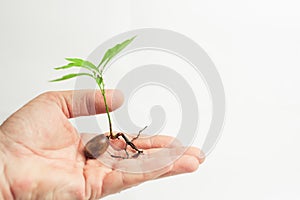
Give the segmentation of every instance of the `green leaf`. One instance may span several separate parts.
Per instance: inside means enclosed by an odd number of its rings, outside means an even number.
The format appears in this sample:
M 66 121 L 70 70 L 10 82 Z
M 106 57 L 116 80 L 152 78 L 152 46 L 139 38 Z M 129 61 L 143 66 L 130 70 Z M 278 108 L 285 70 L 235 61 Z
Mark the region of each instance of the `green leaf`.
M 78 67 L 76 63 L 68 63 L 70 64 L 59 67 L 54 68 L 55 70 L 66 69 L 73 67 L 76 67 L 74 66 Z
M 66 69 L 73 67 L 81 67 L 87 69 L 91 71 L 95 71 L 98 72 L 98 68 L 92 63 L 88 61 L 78 58 L 67 58 L 65 59 L 71 62 L 70 64 L 59 67 L 54 68 L 55 70 Z
M 92 69 L 95 71 L 98 71 L 98 69 L 94 64 L 90 62 L 85 60 L 82 64 L 82 66 Z
M 78 58 L 66 58 L 64 59 L 73 63 L 80 63 L 80 64 L 84 61 L 82 59 Z
M 103 71 L 103 70 L 109 61 L 121 51 L 127 46 L 134 40 L 136 36 L 135 36 L 131 38 L 126 40 L 123 42 L 119 44 L 118 44 L 111 48 L 107 50 L 102 59 L 99 65 L 98 64 L 98 68 L 104 63 L 102 71 Z
M 74 74 L 69 74 L 57 79 L 51 80 L 50 81 L 50 82 L 54 82 L 61 81 L 69 79 L 80 76 L 88 76 L 93 77 L 91 74 L 87 73 L 78 73 L 76 74 L 72 73 Z

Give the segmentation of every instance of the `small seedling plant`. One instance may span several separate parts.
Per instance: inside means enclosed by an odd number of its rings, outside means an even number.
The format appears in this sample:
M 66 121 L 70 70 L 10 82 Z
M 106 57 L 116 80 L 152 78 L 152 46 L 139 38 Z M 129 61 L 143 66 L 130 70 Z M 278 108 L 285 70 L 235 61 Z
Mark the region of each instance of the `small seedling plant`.
M 130 141 L 124 133 L 120 132 L 113 134 L 112 124 L 106 97 L 105 90 L 105 84 L 103 75 L 106 67 L 111 60 L 125 48 L 134 40 L 136 36 L 122 42 L 107 50 L 104 55 L 99 64 L 95 65 L 89 61 L 78 58 L 66 58 L 66 60 L 70 62 L 66 65 L 54 68 L 56 70 L 62 70 L 71 68 L 75 67 L 79 68 L 83 68 L 89 72 L 83 73 L 72 73 L 65 75 L 60 78 L 49 81 L 51 82 L 55 82 L 67 80 L 73 78 L 80 76 L 87 76 L 93 78 L 97 84 L 100 90 L 103 97 L 104 102 L 109 125 L 109 135 L 101 134 L 96 136 L 86 143 L 84 153 L 87 159 L 96 159 L 106 151 L 110 143 L 110 140 L 113 140 L 122 138 L 125 142 L 125 146 L 124 150 L 127 156 L 121 156 L 111 155 L 111 157 L 116 158 L 128 159 L 129 158 L 136 158 L 143 153 L 143 150 L 138 149 L 132 141 L 137 140 L 141 133 L 146 127 L 139 131 L 138 135 L 131 140 Z M 127 150 L 127 146 L 129 146 L 136 152 L 130 156 Z

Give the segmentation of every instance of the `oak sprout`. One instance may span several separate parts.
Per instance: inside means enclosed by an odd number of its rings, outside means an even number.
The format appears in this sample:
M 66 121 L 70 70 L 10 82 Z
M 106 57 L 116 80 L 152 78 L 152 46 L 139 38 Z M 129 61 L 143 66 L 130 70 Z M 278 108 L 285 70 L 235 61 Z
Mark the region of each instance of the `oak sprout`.
M 53 68 L 56 70 L 68 69 L 73 67 L 77 67 L 86 69 L 90 73 L 74 73 L 68 74 L 57 79 L 52 80 L 49 82 L 54 82 L 66 80 L 80 76 L 88 76 L 94 79 L 99 87 L 100 90 L 104 100 L 107 115 L 109 123 L 109 128 L 110 138 L 114 138 L 112 131 L 112 125 L 109 111 L 106 98 L 105 89 L 105 85 L 103 77 L 103 73 L 105 68 L 110 61 L 114 57 L 125 48 L 134 40 L 136 36 L 135 36 L 131 38 L 130 38 L 119 44 L 118 44 L 111 48 L 107 50 L 99 64 L 97 66 L 90 62 L 89 61 L 78 58 L 66 58 L 66 60 L 70 62 L 66 65 L 59 67 Z

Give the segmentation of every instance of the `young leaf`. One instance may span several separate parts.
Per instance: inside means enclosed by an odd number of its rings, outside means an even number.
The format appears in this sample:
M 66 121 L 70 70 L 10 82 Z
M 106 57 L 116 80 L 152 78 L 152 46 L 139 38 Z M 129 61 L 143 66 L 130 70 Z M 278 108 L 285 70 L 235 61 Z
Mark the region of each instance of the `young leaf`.
M 82 66 L 87 67 L 94 70 L 94 71 L 98 71 L 98 69 L 94 64 L 90 62 L 85 60 L 82 64 Z
M 69 74 L 57 79 L 51 80 L 50 81 L 50 82 L 54 82 L 61 81 L 73 78 L 79 76 L 88 76 L 93 77 L 91 74 L 87 73 L 79 73 L 75 74 Z
M 68 63 L 70 64 L 59 67 L 54 68 L 55 70 L 66 69 L 73 67 L 76 67 L 74 66 L 78 67 L 76 63 Z
M 84 61 L 82 59 L 78 58 L 66 58 L 64 59 L 73 63 L 80 63 L 80 64 Z
M 102 70 L 103 72 L 103 70 L 109 61 L 121 51 L 127 46 L 134 40 L 136 36 L 135 36 L 131 38 L 119 44 L 118 44 L 111 48 L 107 50 L 100 63 L 98 66 L 98 68 L 104 63 Z
M 86 60 L 85 60 L 78 58 L 67 58 L 65 59 L 69 61 L 72 62 L 67 65 L 61 67 L 53 68 L 56 70 L 65 69 L 73 67 L 82 67 L 92 71 L 96 71 L 97 73 L 98 69 L 93 63 L 92 63 Z

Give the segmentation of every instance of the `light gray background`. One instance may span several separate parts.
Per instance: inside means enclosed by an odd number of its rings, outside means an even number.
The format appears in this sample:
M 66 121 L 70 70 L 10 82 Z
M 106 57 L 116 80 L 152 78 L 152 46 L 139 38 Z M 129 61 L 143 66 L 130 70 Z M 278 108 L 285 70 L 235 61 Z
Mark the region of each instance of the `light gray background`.
M 50 1 L 38 0 L 17 1 L 13 0 L 0 0 L 0 38 L 1 78 L 0 121 L 38 94 L 48 90 L 72 89 L 75 83 L 71 81 L 63 84 L 51 84 L 45 81 L 58 75 L 51 68 L 63 64 L 63 57 L 70 56 L 87 57 L 94 48 L 113 35 L 136 28 L 153 27 L 170 29 L 184 34 L 199 43 L 214 61 L 223 80 L 227 97 L 227 117 L 222 137 L 215 149 L 196 173 L 153 181 L 106 198 L 107 199 L 206 199 L 299 199 L 300 165 L 299 157 L 300 147 L 300 96 L 299 92 L 300 80 L 300 54 L 300 24 L 299 1 L 295 0 L 229 0 L 191 1 L 159 0 L 146 1 L 136 0 L 112 0 L 108 1 L 94 0 L 85 1 L 73 0 L 54 0 Z

